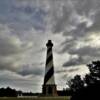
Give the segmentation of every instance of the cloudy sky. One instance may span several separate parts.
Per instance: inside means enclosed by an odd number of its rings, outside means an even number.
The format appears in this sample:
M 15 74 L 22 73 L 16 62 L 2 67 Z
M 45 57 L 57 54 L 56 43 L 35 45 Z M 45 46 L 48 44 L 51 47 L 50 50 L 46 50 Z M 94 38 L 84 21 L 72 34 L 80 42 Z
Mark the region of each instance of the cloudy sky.
M 45 44 L 47 43 L 48 39 L 52 40 L 54 44 L 53 51 L 54 58 L 55 74 L 56 84 L 58 85 L 57 89 L 62 89 L 66 87 L 66 81 L 68 80 L 75 75 L 78 74 L 85 75 L 83 74 L 88 73 L 88 68 L 87 70 L 86 64 L 90 63 L 93 60 L 100 59 L 100 0 L 0 0 L 0 87 L 5 87 L 9 86 L 13 88 L 20 89 L 24 91 L 40 92 L 42 89 L 43 80 L 45 68 L 46 54 L 46 48 Z

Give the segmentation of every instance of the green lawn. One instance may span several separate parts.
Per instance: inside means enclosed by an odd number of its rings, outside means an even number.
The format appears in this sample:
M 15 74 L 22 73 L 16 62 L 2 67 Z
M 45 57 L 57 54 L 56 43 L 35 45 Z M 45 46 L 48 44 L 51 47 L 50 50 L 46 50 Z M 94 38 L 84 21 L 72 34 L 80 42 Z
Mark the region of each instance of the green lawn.
M 68 97 L 30 97 L 20 98 L 8 97 L 10 98 L 6 97 L 4 97 L 2 98 L 1 96 L 0 100 L 70 100 L 70 98 Z

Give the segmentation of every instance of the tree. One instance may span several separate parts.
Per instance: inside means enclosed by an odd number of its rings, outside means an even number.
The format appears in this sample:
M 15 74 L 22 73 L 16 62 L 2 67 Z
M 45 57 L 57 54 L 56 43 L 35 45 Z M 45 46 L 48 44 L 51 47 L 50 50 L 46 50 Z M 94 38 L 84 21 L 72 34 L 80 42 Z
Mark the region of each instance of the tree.
M 100 61 L 93 61 L 92 63 L 87 65 L 89 69 L 91 76 L 96 78 L 100 80 Z
M 9 87 L 5 88 L 1 88 L 0 91 L 0 97 L 17 97 L 17 91 L 14 89 L 12 89 Z
M 90 73 L 85 75 L 85 77 L 82 81 L 79 75 L 78 77 L 77 75 L 73 78 L 75 79 L 71 79 L 69 83 L 71 84 L 69 85 L 72 90 L 74 89 L 74 91 L 72 95 L 71 100 L 99 100 L 100 98 L 100 93 L 99 95 L 100 91 L 100 61 L 92 61 L 92 63 L 87 65 L 87 66 L 89 69 Z
M 84 79 L 87 85 L 100 84 L 100 61 L 92 61 L 92 63 L 87 65 L 89 69 L 90 73 L 91 74 L 87 74 L 85 77 L 85 79 Z
M 68 82 L 68 84 L 72 91 L 75 92 L 83 88 L 84 86 L 84 81 L 82 80 L 80 75 L 76 75 L 75 77 Z

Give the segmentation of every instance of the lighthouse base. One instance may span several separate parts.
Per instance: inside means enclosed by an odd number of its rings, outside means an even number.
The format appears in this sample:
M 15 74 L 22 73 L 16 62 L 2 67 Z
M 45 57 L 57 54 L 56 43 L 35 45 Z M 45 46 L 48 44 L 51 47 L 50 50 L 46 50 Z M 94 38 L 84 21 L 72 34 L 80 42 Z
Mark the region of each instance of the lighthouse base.
M 55 85 L 43 85 L 42 90 L 42 92 L 44 96 L 58 96 L 57 93 L 57 86 Z

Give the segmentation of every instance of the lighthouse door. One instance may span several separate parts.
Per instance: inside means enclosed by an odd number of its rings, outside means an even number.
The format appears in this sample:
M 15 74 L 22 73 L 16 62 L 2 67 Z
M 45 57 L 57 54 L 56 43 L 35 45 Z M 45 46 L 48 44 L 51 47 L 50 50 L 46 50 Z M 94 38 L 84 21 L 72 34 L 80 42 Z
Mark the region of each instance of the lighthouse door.
M 52 87 L 50 85 L 48 88 L 48 93 L 51 94 L 52 94 Z

